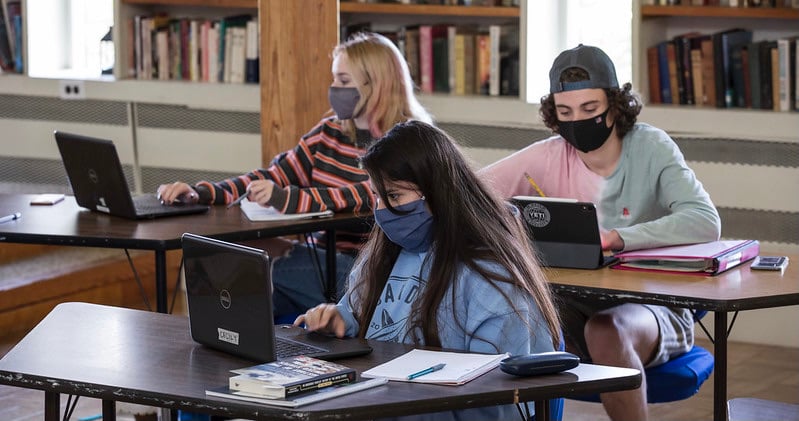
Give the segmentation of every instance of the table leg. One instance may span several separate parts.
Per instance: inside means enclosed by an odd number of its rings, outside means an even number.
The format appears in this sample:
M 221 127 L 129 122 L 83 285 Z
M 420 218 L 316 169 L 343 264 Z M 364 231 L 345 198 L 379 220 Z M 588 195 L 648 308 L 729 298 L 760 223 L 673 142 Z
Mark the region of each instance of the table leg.
M 338 298 L 337 295 L 336 262 L 336 234 L 335 229 L 328 229 L 326 232 L 326 260 L 327 282 L 325 295 L 329 302 L 336 302 Z
M 44 412 L 44 417 L 45 421 L 58 421 L 60 418 L 60 393 L 45 391 Z
M 115 401 L 111 400 L 102 400 L 102 411 L 103 421 L 116 421 L 116 414 Z
M 155 250 L 155 277 L 156 303 L 157 311 L 161 313 L 168 313 L 167 302 L 167 290 L 166 257 L 166 252 L 163 250 Z
M 720 311 L 716 311 L 714 322 L 714 355 L 715 359 L 714 378 L 714 421 L 726 421 L 727 417 L 726 405 L 727 397 L 727 363 L 728 359 L 727 354 L 727 312 Z
M 549 400 L 536 400 L 535 403 L 535 421 L 550 421 L 551 419 Z

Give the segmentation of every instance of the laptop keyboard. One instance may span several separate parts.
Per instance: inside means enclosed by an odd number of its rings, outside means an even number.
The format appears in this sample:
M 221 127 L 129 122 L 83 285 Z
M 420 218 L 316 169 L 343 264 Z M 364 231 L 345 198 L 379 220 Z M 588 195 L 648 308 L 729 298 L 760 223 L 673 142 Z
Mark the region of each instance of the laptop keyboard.
M 306 355 L 317 354 L 327 352 L 327 350 L 322 348 L 316 347 L 311 345 L 293 341 L 283 338 L 276 338 L 275 345 L 275 353 L 278 358 L 285 358 L 300 355 Z

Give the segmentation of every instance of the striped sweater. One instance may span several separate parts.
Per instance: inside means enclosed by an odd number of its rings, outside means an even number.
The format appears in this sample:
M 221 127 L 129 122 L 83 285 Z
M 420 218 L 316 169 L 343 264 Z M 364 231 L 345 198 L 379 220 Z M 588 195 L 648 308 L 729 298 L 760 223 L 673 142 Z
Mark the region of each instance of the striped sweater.
M 366 172 L 359 167 L 358 159 L 372 140 L 367 131 L 358 130 L 356 143 L 345 134 L 342 127 L 335 118 L 326 118 L 301 138 L 298 144 L 294 149 L 278 154 L 266 169 L 256 169 L 246 174 L 217 182 L 201 181 L 195 185 L 201 202 L 213 204 L 229 204 L 246 192 L 246 188 L 253 180 L 271 179 L 276 185 L 268 204 L 284 213 L 300 213 L 322 211 L 330 209 L 336 212 L 370 213 L 374 200 Z M 347 235 L 342 232 L 342 240 L 338 244 L 339 249 L 352 249 L 355 245 L 348 245 Z M 358 241 L 363 236 L 358 234 Z

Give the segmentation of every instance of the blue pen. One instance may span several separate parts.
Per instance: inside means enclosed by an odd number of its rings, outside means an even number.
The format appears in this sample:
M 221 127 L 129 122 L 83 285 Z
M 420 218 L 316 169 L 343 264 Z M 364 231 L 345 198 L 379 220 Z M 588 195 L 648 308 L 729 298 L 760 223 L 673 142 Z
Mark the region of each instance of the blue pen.
M 16 220 L 21 218 L 22 214 L 20 212 L 16 212 L 14 213 L 6 216 L 0 217 L 0 223 L 3 223 Z
M 444 362 L 417 372 L 408 375 L 407 380 L 412 380 L 421 376 L 443 369 L 445 366 Z

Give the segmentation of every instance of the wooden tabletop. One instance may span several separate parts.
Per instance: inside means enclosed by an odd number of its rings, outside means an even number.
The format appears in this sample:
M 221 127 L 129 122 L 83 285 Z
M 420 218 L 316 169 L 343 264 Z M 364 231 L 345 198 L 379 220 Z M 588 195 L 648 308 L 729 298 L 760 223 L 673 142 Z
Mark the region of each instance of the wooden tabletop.
M 786 272 L 754 270 L 750 269 L 751 261 L 745 262 L 734 268 L 715 276 L 702 276 L 610 269 L 584 270 L 551 268 L 547 270 L 548 278 L 557 294 L 588 297 L 600 297 L 604 299 L 616 299 L 626 302 L 638 302 L 716 311 L 731 311 L 755 309 L 799 304 L 799 256 L 792 255 Z
M 636 388 L 642 379 L 638 370 L 583 364 L 572 370 L 559 374 L 526 378 L 510 376 L 496 369 L 462 386 L 457 387 L 399 382 L 294 409 L 284 408 L 205 398 L 205 390 L 227 384 L 231 369 L 252 365 L 254 362 L 236 358 L 194 343 L 190 337 L 187 317 L 83 303 L 66 303 L 58 306 L 34 329 L 0 360 L 0 383 L 58 393 L 64 393 L 235 417 L 302 420 L 337 419 L 346 413 L 348 419 L 363 419 L 556 398 Z M 406 352 L 410 348 L 400 344 L 370 341 L 374 351 L 365 357 L 339 360 L 344 364 L 363 371 Z
M 292 234 L 350 227 L 354 224 L 368 223 L 371 213 L 360 216 L 349 214 L 338 214 L 331 218 L 318 218 L 286 221 L 256 222 L 250 221 L 237 206 L 229 209 L 223 206 L 212 206 L 208 213 L 191 215 L 173 216 L 148 220 L 133 220 L 91 211 L 77 205 L 73 196 L 67 196 L 63 202 L 49 206 L 30 205 L 30 199 L 36 195 L 20 194 L 0 194 L 0 216 L 21 211 L 22 219 L 0 224 L 0 241 L 25 243 L 121 248 L 149 250 L 168 250 L 181 248 L 180 237 L 185 231 L 229 241 L 241 241 Z

